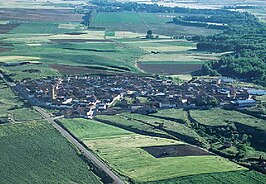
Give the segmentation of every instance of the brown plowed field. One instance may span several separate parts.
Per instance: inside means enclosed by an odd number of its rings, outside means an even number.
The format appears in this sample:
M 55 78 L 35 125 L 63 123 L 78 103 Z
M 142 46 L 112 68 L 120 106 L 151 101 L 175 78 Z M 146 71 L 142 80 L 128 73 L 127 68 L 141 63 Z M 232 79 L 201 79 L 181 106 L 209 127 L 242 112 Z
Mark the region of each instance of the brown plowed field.
M 51 39 L 50 41 L 58 43 L 73 42 L 113 42 L 112 40 L 104 39 Z
M 192 146 L 184 144 L 181 144 L 177 145 L 160 146 L 156 146 L 141 148 L 143 149 L 156 158 L 172 157 L 183 156 L 197 156 L 212 155 L 212 154 L 202 149 Z
M 80 22 L 82 19 L 83 14 L 78 14 L 73 11 L 74 10 L 46 9 L 0 9 L 0 14 L 1 20 L 7 20 L 26 21 L 39 21 L 44 22 L 63 21 L 61 22 L 68 21 L 66 22 L 75 21 Z
M 0 24 L 0 34 L 4 34 L 7 33 L 17 27 L 19 24 Z M 1 13 L 0 16 L 1 18 Z

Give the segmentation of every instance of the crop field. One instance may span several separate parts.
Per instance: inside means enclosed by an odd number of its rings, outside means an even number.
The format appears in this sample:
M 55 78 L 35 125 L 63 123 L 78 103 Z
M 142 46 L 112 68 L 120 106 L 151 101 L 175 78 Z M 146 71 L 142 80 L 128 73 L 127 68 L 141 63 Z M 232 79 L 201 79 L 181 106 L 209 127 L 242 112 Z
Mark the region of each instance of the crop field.
M 204 151 L 195 147 L 192 147 L 182 142 L 170 139 L 155 137 L 140 135 L 133 133 L 129 134 L 129 131 L 94 121 L 90 120 L 85 120 L 75 119 L 73 120 L 62 120 L 61 122 L 64 126 L 81 140 L 102 159 L 121 175 L 137 183 L 144 183 L 148 182 L 161 183 L 184 183 L 187 181 L 200 181 L 204 183 L 208 182 L 213 183 L 220 181 L 231 183 L 241 181 L 250 181 L 255 183 L 265 180 L 265 177 L 261 174 L 249 171 L 242 167 L 225 159 L 215 155 L 211 155 Z M 174 148 L 174 152 L 184 154 L 181 156 L 175 155 L 171 155 L 168 157 L 157 158 L 144 149 L 153 149 L 154 154 L 157 154 L 153 148 L 158 148 L 162 151 L 162 147 L 172 153 Z M 188 152 L 191 154 L 197 154 L 197 156 L 190 156 L 186 155 L 186 150 L 194 150 Z M 99 136 L 95 135 L 96 129 L 100 132 Z M 232 177 L 236 177 L 232 182 Z
M 119 137 L 122 135 L 133 135 L 133 133 L 113 126 L 101 123 L 93 120 L 77 119 L 62 119 L 64 120 L 60 121 L 63 126 L 67 127 L 67 128 L 70 132 L 74 132 L 78 139 L 83 140 L 83 141 L 89 139 L 97 139 L 112 138 Z
M 32 183 L 96 183 L 94 184 L 101 183 L 95 175 L 90 170 L 83 160 L 79 158 L 76 151 L 51 125 L 46 122 L 40 121 L 36 121 L 20 124 L 16 124 L 0 125 L 0 144 L 1 148 L 0 157 L 0 165 L 1 169 L 0 176 L 0 183 L 28 183 L 29 180 Z
M 183 34 L 184 35 L 193 35 L 191 34 L 200 35 L 205 35 L 218 33 L 219 31 L 211 29 L 187 26 L 180 26 L 170 23 L 177 14 L 165 13 L 166 14 L 147 13 L 125 12 L 101 12 L 93 15 L 91 27 L 99 27 L 104 28 L 109 31 L 127 31 L 139 33 L 146 33 L 148 29 L 152 29 L 155 34 L 172 36 L 173 35 Z
M 138 65 L 140 69 L 148 73 L 159 74 L 188 74 L 201 70 L 202 66 L 202 64 L 197 64 L 185 63 L 187 64 L 177 63 L 173 64 L 167 63 L 163 64 L 157 63 L 142 63 L 142 62 L 138 64 Z
M 129 41 L 123 42 L 130 45 L 137 46 L 141 49 L 147 53 L 138 60 L 137 65 L 140 69 L 148 73 L 163 74 L 189 74 L 196 71 L 201 70 L 203 64 L 207 61 L 213 60 L 217 60 L 223 53 L 211 53 L 195 51 L 196 49 L 196 43 L 190 42 L 185 40 L 181 40 L 161 39 L 163 40 L 143 41 Z
M 23 103 L 1 79 L 0 82 L 0 97 L 1 95 L 0 104 L 0 124 L 6 123 L 8 122 L 12 123 L 23 122 L 31 120 L 38 120 L 42 119 L 35 111 L 30 109 L 30 108 L 25 107 L 24 103 Z M 27 116 L 25 116 L 25 112 L 27 112 Z

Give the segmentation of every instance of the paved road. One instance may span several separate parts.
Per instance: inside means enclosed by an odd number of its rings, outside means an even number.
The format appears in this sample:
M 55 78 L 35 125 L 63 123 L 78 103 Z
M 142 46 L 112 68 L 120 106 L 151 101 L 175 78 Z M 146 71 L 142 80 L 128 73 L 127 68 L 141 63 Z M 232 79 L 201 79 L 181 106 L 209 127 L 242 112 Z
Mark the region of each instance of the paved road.
M 124 182 L 113 172 L 101 161 L 89 151 L 80 143 L 70 134 L 54 121 L 50 116 L 50 115 L 45 112 L 42 108 L 34 106 L 34 109 L 37 111 L 54 126 L 58 131 L 72 143 L 85 155 L 88 159 L 93 161 L 95 165 L 102 169 L 104 172 L 112 178 L 115 184 L 124 184 Z

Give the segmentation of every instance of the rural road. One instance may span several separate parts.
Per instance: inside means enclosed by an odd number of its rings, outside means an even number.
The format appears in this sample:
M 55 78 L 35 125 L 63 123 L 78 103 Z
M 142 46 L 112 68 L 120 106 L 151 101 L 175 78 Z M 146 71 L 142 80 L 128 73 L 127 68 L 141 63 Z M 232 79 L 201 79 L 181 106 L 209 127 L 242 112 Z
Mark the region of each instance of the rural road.
M 115 184 L 124 184 L 123 180 L 122 180 L 113 172 L 101 161 L 88 150 L 80 143 L 69 133 L 54 121 L 50 116 L 50 115 L 45 112 L 42 108 L 36 106 L 32 107 L 37 111 L 54 126 L 61 134 L 77 147 L 89 160 L 92 160 L 95 165 L 104 171 L 107 175 L 113 179 L 114 183 Z

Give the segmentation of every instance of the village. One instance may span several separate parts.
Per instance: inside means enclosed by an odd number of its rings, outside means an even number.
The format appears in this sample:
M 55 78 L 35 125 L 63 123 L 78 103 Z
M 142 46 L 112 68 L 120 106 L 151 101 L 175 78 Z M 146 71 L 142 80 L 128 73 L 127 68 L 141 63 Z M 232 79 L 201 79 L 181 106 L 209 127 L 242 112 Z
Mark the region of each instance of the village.
M 127 76 L 76 76 L 72 77 L 62 77 L 23 81 L 18 84 L 28 99 L 40 106 L 52 109 L 59 109 L 58 115 L 63 115 L 66 117 L 75 117 L 92 118 L 98 114 L 113 114 L 121 112 L 133 112 L 147 114 L 154 112 L 160 109 L 175 108 L 207 108 L 216 107 L 239 108 L 251 107 L 257 105 L 254 96 L 266 94 L 264 90 L 253 89 L 238 87 L 234 87 L 235 79 L 226 78 L 204 79 L 196 79 L 180 84 L 176 84 L 169 80 L 155 79 L 151 77 Z

